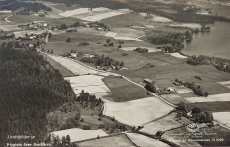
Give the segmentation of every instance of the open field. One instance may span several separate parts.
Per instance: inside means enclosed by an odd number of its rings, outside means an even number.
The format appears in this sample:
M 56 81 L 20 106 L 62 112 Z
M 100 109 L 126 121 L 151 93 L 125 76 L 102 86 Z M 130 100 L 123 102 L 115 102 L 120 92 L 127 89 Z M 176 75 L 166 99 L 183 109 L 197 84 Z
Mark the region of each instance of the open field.
M 69 135 L 71 139 L 71 142 L 75 142 L 78 141 L 92 138 L 96 138 L 98 135 L 101 136 L 107 136 L 107 135 L 104 131 L 100 129 L 96 130 L 84 130 L 77 128 L 73 128 L 75 129 L 60 130 L 62 131 L 51 132 L 51 134 L 57 135 L 61 138 L 62 136 L 66 136 Z
M 70 77 L 75 75 L 72 73 L 60 64 L 51 58 L 47 55 L 46 54 L 42 54 L 54 69 L 58 69 L 59 71 L 63 76 L 64 77 Z
M 185 98 L 186 100 L 192 103 L 201 102 L 211 102 L 226 101 L 230 101 L 230 93 L 224 93 L 220 94 L 210 95 L 207 97 L 195 97 Z
M 230 106 L 229 108 L 230 102 L 201 102 L 199 103 L 189 103 L 187 104 L 190 109 L 192 109 L 196 107 L 198 107 L 203 111 L 219 112 L 223 112 L 230 111 Z
M 197 142 L 193 141 L 189 141 L 187 140 L 188 138 L 186 137 L 189 137 L 185 135 L 187 132 L 188 134 L 188 132 L 185 127 L 181 127 L 183 128 L 179 128 L 174 130 L 168 131 L 163 134 L 161 138 L 162 138 L 168 141 L 172 142 L 177 145 L 180 146 L 192 146 L 196 147 L 200 146 Z M 182 134 L 183 135 L 178 135 L 178 134 Z M 186 140 L 187 141 L 182 141 L 182 140 Z
M 106 76 L 110 74 L 104 72 L 100 72 L 89 67 L 87 67 L 83 65 L 76 61 L 72 60 L 69 58 L 58 56 L 56 56 L 49 54 L 50 57 L 57 62 L 66 68 L 74 74 L 77 75 L 84 75 L 91 74 L 102 75 Z
M 168 147 L 170 146 L 162 142 L 148 137 L 140 134 L 134 133 L 127 133 L 128 137 L 137 145 L 143 147 Z
M 83 141 L 85 142 L 76 143 L 80 146 L 78 147 L 127 147 L 134 146 L 132 142 L 124 135 L 122 135 L 124 134 L 120 135 L 109 137 L 102 138 L 88 141 Z
M 113 77 L 109 76 L 102 79 L 103 81 L 108 87 L 111 91 L 114 97 L 115 101 L 120 101 L 120 102 L 132 100 L 138 99 L 142 98 L 147 97 L 147 91 L 144 89 L 134 84 L 129 82 L 123 78 L 117 77 Z
M 83 75 L 85 76 L 81 76 L 69 77 L 65 78 L 65 79 L 70 81 L 70 84 L 73 89 L 75 94 L 77 95 L 82 92 L 83 89 L 85 93 L 86 92 L 87 92 L 91 94 L 95 94 L 99 99 L 99 97 L 103 99 L 104 98 L 108 98 L 112 99 L 112 96 L 109 88 L 103 83 L 102 78 L 104 77 L 93 75 Z
M 230 127 L 230 112 L 216 112 L 212 114 L 214 115 L 213 116 L 214 120 L 216 120 L 216 121 L 229 127 Z
M 148 124 L 144 126 L 145 127 L 140 130 L 140 131 L 151 135 L 157 135 L 155 134 L 159 131 L 165 131 L 175 128 L 183 126 L 184 125 L 175 120 L 176 118 L 175 119 L 175 114 L 170 114 L 170 115 L 163 117 L 163 118 Z
M 167 105 L 158 99 L 154 97 L 149 97 L 147 98 L 146 98 L 135 100 L 124 102 L 110 102 L 106 103 L 106 106 L 104 111 L 104 115 L 110 116 L 113 117 L 114 115 L 114 118 L 123 123 L 128 124 L 132 126 L 137 126 L 142 125 L 142 124 L 160 117 L 168 113 L 172 110 L 173 110 L 173 107 Z

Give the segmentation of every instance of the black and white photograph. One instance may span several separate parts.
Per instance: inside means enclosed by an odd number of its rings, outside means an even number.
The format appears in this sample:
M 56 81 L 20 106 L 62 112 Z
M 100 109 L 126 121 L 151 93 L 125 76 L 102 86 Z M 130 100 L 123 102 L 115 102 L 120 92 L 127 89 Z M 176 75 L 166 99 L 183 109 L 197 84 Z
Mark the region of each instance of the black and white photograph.
M 0 147 L 213 147 L 219 147 L 230 146 L 230 0 L 0 0 Z

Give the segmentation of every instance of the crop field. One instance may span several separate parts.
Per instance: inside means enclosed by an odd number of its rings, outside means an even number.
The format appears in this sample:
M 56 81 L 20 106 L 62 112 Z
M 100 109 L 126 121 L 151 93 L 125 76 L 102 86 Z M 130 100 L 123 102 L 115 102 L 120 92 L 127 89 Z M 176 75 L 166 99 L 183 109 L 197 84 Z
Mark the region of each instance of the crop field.
M 173 23 L 175 24 L 171 24 L 168 26 L 181 27 L 187 27 L 195 29 L 195 28 L 199 28 L 202 26 L 200 24 L 190 23 Z
M 170 55 L 178 58 L 186 59 L 187 57 L 182 55 L 178 53 L 169 53 Z
M 109 18 L 101 20 L 101 22 L 105 23 L 106 24 L 110 24 L 110 25 L 113 29 L 114 27 L 117 28 L 122 28 L 133 25 L 134 26 L 142 26 L 150 23 L 150 20 L 146 19 L 144 19 L 144 17 L 138 14 L 130 13 L 126 13 L 128 14 L 116 16 Z
M 181 102 L 189 103 L 187 102 L 189 101 L 186 101 L 183 97 L 178 94 L 163 94 L 165 95 L 161 95 L 161 97 L 173 104 L 175 104 L 175 105 L 180 103 Z
M 84 18 L 80 18 L 83 20 L 90 21 L 100 21 L 100 20 L 115 16 L 125 14 L 125 12 L 119 11 L 111 11 L 109 12 L 104 13 L 93 15 L 95 16 L 89 16 Z
M 134 133 L 127 133 L 128 137 L 137 145 L 143 147 L 170 147 L 170 146 L 162 142 L 148 137 L 140 134 Z
M 213 116 L 214 120 L 216 120 L 216 121 L 229 127 L 230 127 L 230 112 L 216 112 L 212 114 L 214 115 Z
M 75 129 L 70 129 L 58 131 L 52 132 L 50 133 L 56 135 L 54 136 L 58 135 L 61 139 L 62 136 L 66 136 L 69 135 L 71 139 L 71 142 L 75 142 L 78 141 L 92 138 L 96 138 L 98 135 L 101 136 L 107 136 L 107 132 L 106 134 L 103 130 L 100 129 L 96 130 L 84 130 L 77 128 L 73 128 Z
M 176 86 L 172 88 L 176 91 L 176 92 L 180 94 L 185 93 L 193 93 L 193 90 L 190 89 L 183 86 Z
M 89 67 L 87 67 L 83 65 L 78 62 L 65 57 L 50 55 L 49 55 L 51 58 L 66 68 L 74 74 L 77 75 L 84 75 L 91 74 L 102 75 L 106 76 L 110 74 L 104 72 L 100 72 Z
M 99 31 L 97 32 L 92 31 L 94 30 L 86 29 L 82 29 L 82 31 L 83 33 L 76 32 L 66 33 L 56 35 L 52 35 L 52 36 L 49 40 L 49 42 L 54 42 L 56 43 L 57 41 L 61 41 L 65 42 L 69 36 L 71 38 L 71 42 L 75 42 L 88 41 L 102 41 L 102 39 L 105 43 L 106 39 L 111 38 L 109 39 L 113 40 L 112 38 L 98 35 Z M 91 32 L 96 34 L 94 35 L 95 34 L 88 35 L 90 34 L 87 34 Z M 78 29 L 81 31 L 81 28 Z M 68 46 L 68 45 L 69 44 L 65 45 Z
M 146 98 L 143 98 L 141 99 L 124 102 L 110 102 L 106 103 L 106 107 L 104 111 L 104 115 L 111 116 L 109 117 L 113 117 L 117 120 L 123 123 L 128 124 L 132 126 L 138 126 L 155 119 L 160 117 L 168 113 L 172 110 L 173 110 L 173 107 L 167 105 L 158 99 L 154 97 L 150 97 Z
M 129 82 L 123 78 L 118 77 L 114 77 L 110 76 L 102 79 L 103 81 L 108 87 L 112 93 L 114 97 L 114 100 L 118 102 L 122 102 L 132 100 L 138 99 L 142 98 L 147 97 L 146 90 L 134 84 Z
M 7 31 L 11 31 L 20 30 L 20 28 L 18 28 L 18 25 L 2 25 L 0 22 L 0 30 Z
M 30 34 L 38 35 L 43 33 L 46 31 L 42 30 L 38 31 L 34 30 L 28 30 L 24 31 L 18 31 L 14 32 L 16 38 L 17 37 L 25 37 L 25 34 L 31 35 Z
M 63 23 L 64 21 L 67 24 L 72 24 L 78 21 L 78 22 L 82 21 L 76 18 L 64 18 L 66 17 L 62 18 L 53 18 L 43 17 L 28 15 L 30 16 L 26 15 L 15 15 L 10 17 L 9 16 L 8 20 L 13 22 L 20 23 L 32 23 L 34 21 L 45 21 L 48 25 L 52 24 L 50 25 L 59 25 Z
M 157 135 L 155 134 L 159 131 L 165 131 L 175 128 L 183 126 L 184 125 L 175 120 L 175 115 L 171 114 L 170 115 L 158 120 L 144 126 L 145 127 L 140 130 L 140 131 L 151 135 Z
M 204 91 L 208 91 L 209 95 L 212 95 L 226 93 L 230 93 L 230 89 L 218 83 L 208 83 L 206 84 L 201 84 L 201 86 Z
M 122 61 L 124 62 L 124 66 L 130 69 L 139 69 L 146 65 L 148 63 L 154 64 L 156 66 L 162 66 L 170 64 L 162 61 L 161 61 L 153 59 L 146 57 L 141 54 L 134 51 L 124 51 L 122 52 L 122 50 L 115 50 L 111 52 L 103 52 L 104 55 L 107 56 L 111 57 L 116 60 L 118 61 Z M 121 53 L 127 53 L 129 55 L 127 56 L 122 56 Z
M 64 77 L 70 77 L 75 75 L 72 73 L 60 64 L 51 58 L 47 55 L 46 54 L 42 54 L 47 60 L 54 69 L 58 69 L 59 71 L 63 76 Z
M 137 30 L 129 28 L 113 28 L 113 31 L 117 33 L 119 33 L 114 37 L 124 37 L 137 38 L 141 36 L 145 35 L 145 32 L 140 30 Z
M 185 135 L 174 135 L 177 134 L 183 133 L 183 134 L 188 132 L 185 127 L 181 127 L 183 128 L 179 128 L 174 130 L 168 131 L 163 134 L 161 138 L 162 138 L 168 141 L 172 142 L 177 145 L 180 146 L 192 146 L 197 147 L 202 146 L 197 143 L 198 142 L 193 141 L 189 141 L 187 140 L 187 136 Z M 182 140 L 186 140 L 187 141 L 182 141 Z
M 80 28 L 76 28 L 77 32 L 84 34 L 97 35 L 104 36 L 108 33 L 104 31 L 100 31 L 93 29 L 95 28 L 88 28 L 82 27 Z M 108 37 L 110 37 L 109 35 Z
M 230 81 L 225 81 L 223 82 L 217 82 L 220 84 L 230 89 Z
M 78 94 L 82 92 L 83 89 L 84 91 L 89 93 L 94 94 L 98 97 L 103 98 L 112 99 L 112 95 L 109 88 L 103 83 L 102 78 L 104 77 L 93 75 L 85 75 L 83 76 L 68 77 L 64 79 L 71 81 L 70 82 L 70 84 L 73 89 L 75 94 Z
M 127 147 L 134 146 L 132 142 L 124 135 L 122 135 L 124 134 L 120 135 L 109 137 L 102 138 L 88 141 L 83 141 L 85 142 L 76 143 L 80 146 L 78 147 Z
M 203 111 L 219 112 L 225 112 L 230 111 L 230 102 L 224 102 L 226 101 L 222 102 L 220 101 L 218 102 L 208 102 L 192 103 L 188 103 L 187 106 L 191 109 L 196 108 L 194 107 L 198 107 Z
M 224 93 L 220 94 L 210 95 L 207 97 L 193 97 L 185 98 L 186 100 L 192 103 L 201 102 L 213 102 L 226 101 L 230 101 L 230 93 Z

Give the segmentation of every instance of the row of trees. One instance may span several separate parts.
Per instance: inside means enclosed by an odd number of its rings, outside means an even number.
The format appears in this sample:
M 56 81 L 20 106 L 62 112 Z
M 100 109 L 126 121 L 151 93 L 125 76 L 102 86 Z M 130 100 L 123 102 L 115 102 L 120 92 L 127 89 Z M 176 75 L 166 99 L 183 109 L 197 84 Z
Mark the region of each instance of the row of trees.
M 197 85 L 193 82 L 187 82 L 181 81 L 177 79 L 175 79 L 175 82 L 180 83 L 182 85 L 183 85 L 188 88 L 192 89 L 194 93 L 200 96 L 204 96 L 207 97 L 209 95 L 208 92 L 204 92 L 200 85 Z
M 194 55 L 187 59 L 187 63 L 191 65 L 196 65 L 194 66 L 201 65 L 212 65 L 214 66 L 219 70 L 230 73 L 230 60 L 216 57 L 211 57 L 202 55 L 196 56 Z

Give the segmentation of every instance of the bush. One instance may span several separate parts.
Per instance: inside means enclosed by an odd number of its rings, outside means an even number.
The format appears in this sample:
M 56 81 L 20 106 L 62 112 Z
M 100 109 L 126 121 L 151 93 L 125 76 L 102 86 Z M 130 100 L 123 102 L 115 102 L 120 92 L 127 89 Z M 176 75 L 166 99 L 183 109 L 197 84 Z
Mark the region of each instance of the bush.
M 69 36 L 66 41 L 67 43 L 71 42 L 71 38 Z

